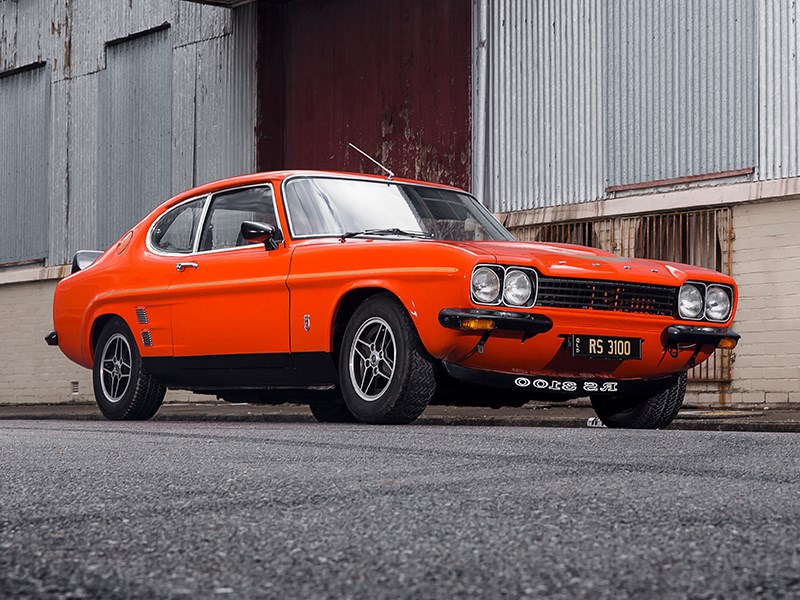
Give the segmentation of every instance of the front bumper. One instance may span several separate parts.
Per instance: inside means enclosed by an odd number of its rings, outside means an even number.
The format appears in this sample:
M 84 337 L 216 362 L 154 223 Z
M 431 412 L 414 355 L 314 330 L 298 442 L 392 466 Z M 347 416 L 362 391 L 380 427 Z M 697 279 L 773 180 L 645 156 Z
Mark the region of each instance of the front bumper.
M 544 310 L 533 313 L 515 312 L 498 307 L 494 308 L 443 308 L 438 314 L 438 322 L 444 331 L 454 332 L 449 348 L 435 356 L 443 361 L 481 372 L 497 372 L 515 375 L 511 382 L 518 376 L 533 379 L 540 377 L 624 381 L 640 380 L 647 381 L 676 375 L 703 362 L 718 348 L 730 349 L 736 346 L 739 335 L 721 326 L 703 323 L 684 324 L 666 319 L 632 314 L 591 311 Z M 571 342 L 573 335 L 587 335 L 642 339 L 641 359 L 624 359 L 573 356 Z
M 553 322 L 547 315 L 519 313 L 507 311 L 483 309 L 460 309 L 448 308 L 440 311 L 439 316 L 439 323 L 446 328 L 467 331 L 486 331 L 501 330 L 523 332 L 527 337 L 549 331 L 553 326 Z
M 703 326 L 671 325 L 664 330 L 665 341 L 665 345 L 693 344 L 698 346 L 711 345 L 715 347 L 722 346 L 726 348 L 732 348 L 737 345 L 740 335 L 727 329 Z

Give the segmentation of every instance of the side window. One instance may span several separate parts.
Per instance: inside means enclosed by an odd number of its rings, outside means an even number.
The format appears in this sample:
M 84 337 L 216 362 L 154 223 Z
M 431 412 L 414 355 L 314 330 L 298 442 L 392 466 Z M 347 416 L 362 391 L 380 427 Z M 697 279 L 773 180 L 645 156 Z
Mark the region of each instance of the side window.
M 279 227 L 275 207 L 273 193 L 271 187 L 254 187 L 219 193 L 212 196 L 211 204 L 204 226 L 200 242 L 199 251 L 215 250 L 250 245 L 240 236 L 241 224 L 245 221 L 257 221 Z
M 181 205 L 166 212 L 156 223 L 151 232 L 151 242 L 154 247 L 165 252 L 178 253 L 190 253 L 193 248 L 193 244 L 202 216 L 205 198 L 200 198 Z

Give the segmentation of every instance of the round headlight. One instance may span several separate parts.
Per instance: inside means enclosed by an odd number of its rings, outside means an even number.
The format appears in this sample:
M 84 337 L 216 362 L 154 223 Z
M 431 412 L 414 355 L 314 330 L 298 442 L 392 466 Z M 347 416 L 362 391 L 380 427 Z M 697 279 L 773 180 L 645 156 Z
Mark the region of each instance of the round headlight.
M 532 285 L 530 277 L 522 271 L 514 269 L 507 271 L 504 281 L 504 285 L 503 298 L 507 304 L 515 306 L 523 306 L 528 302 L 532 294 Z
M 709 320 L 720 321 L 725 321 L 730 316 L 731 306 L 731 299 L 726 289 L 722 287 L 712 285 L 707 288 L 705 300 L 705 315 Z
M 500 279 L 497 273 L 493 270 L 487 267 L 480 267 L 473 272 L 471 283 L 471 287 L 473 296 L 479 303 L 490 304 L 497 303 L 500 297 Z
M 692 284 L 684 284 L 681 288 L 679 294 L 679 313 L 681 317 L 691 319 L 696 319 L 701 316 L 703 309 L 703 297 L 701 292 L 698 287 Z

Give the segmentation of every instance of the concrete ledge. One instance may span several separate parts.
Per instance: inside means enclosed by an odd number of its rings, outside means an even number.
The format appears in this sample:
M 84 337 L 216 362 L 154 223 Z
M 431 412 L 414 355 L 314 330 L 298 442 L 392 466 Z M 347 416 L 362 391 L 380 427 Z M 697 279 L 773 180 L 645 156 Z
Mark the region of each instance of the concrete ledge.
M 12 269 L 0 271 L 0 285 L 18 283 L 38 281 L 57 280 L 61 279 L 70 274 L 71 269 L 71 265 L 57 265 L 59 266 L 24 268 Z
M 513 228 L 566 221 L 596 219 L 678 210 L 707 208 L 732 205 L 749 202 L 778 201 L 800 199 L 800 176 L 784 179 L 715 185 L 701 185 L 678 190 L 656 190 L 613 198 L 568 205 L 553 206 L 499 214 L 499 220 L 506 223 L 507 228 Z

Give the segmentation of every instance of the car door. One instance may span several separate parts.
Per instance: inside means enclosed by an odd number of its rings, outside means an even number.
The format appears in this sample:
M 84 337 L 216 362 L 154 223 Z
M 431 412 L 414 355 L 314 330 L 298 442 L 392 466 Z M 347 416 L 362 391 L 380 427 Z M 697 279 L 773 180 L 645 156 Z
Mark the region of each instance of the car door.
M 263 244 L 251 244 L 242 239 L 240 231 L 242 221 L 258 221 L 279 227 L 273 190 L 270 185 L 259 185 L 218 192 L 211 196 L 203 222 L 201 234 L 194 253 L 176 260 L 176 271 L 169 289 L 172 306 L 172 331 L 173 353 L 177 368 L 194 372 L 197 385 L 261 385 L 278 379 L 270 376 L 271 370 L 283 371 L 290 368 L 288 315 L 289 297 L 286 281 L 289 267 L 290 252 L 281 242 L 276 249 L 267 250 Z M 222 375 L 227 381 L 218 381 Z

